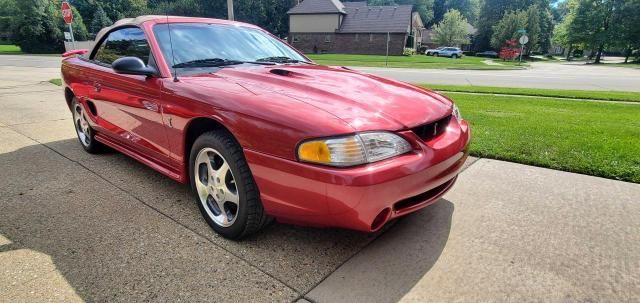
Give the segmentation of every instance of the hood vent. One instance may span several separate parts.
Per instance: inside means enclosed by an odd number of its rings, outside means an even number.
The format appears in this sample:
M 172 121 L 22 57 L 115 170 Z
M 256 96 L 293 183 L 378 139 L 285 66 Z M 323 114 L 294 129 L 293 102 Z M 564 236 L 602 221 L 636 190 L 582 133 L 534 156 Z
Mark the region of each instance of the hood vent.
M 282 76 L 291 76 L 292 72 L 287 70 L 275 68 L 270 70 L 270 73 Z

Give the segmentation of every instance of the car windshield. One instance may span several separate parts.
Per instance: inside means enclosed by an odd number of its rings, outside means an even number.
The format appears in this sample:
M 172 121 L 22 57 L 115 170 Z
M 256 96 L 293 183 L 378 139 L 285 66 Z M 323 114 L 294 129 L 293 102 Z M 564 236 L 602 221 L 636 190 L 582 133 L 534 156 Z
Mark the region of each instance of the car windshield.
M 155 25 L 153 29 L 154 33 L 168 65 L 173 68 L 201 68 L 227 66 L 245 63 L 298 63 L 302 62 L 306 63 L 310 62 L 293 49 L 272 36 L 261 30 L 242 26 L 196 23 L 173 23 L 169 26 L 162 24 Z M 169 27 L 171 31 L 169 37 Z

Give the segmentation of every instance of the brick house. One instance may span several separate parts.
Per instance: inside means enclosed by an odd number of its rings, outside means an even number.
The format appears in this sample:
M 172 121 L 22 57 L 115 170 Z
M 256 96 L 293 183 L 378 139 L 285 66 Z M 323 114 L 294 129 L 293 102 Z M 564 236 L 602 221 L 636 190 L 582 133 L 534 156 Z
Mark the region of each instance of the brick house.
M 379 6 L 370 6 L 365 2 L 341 2 L 337 0 L 305 0 L 288 11 L 290 26 L 290 32 L 288 38 L 289 43 L 298 49 L 306 53 L 340 53 L 385 55 L 387 51 L 387 38 L 388 40 L 389 55 L 401 55 L 405 47 L 417 49 L 421 40 L 421 31 L 423 24 L 418 13 L 413 11 L 412 5 Z

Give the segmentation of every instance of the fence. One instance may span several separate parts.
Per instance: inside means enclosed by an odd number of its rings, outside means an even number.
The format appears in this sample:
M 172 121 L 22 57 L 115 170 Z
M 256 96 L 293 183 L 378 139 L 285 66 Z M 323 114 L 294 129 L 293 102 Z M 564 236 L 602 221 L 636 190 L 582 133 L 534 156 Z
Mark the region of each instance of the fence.
M 76 49 L 87 49 L 91 50 L 93 47 L 95 43 L 96 42 L 91 40 L 89 41 L 75 41 L 75 48 L 73 43 L 69 41 L 65 41 L 64 43 L 65 47 L 65 50 L 68 51 Z

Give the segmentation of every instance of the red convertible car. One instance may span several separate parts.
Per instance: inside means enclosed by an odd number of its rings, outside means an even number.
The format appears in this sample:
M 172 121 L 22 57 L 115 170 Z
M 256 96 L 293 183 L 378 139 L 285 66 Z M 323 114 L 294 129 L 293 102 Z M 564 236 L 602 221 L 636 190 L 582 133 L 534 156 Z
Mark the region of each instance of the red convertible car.
M 249 24 L 213 19 L 158 16 L 143 16 L 119 21 L 99 33 L 93 50 L 67 52 L 61 66 L 66 100 L 73 115 L 79 141 L 86 152 L 95 153 L 106 145 L 138 160 L 174 180 L 191 185 L 194 197 L 206 221 L 215 231 L 228 238 L 238 239 L 257 231 L 274 218 L 281 222 L 317 226 L 347 228 L 369 232 L 378 230 L 389 220 L 408 214 L 435 202 L 452 187 L 466 158 L 470 137 L 470 128 L 450 99 L 426 89 L 344 68 L 318 65 L 268 32 Z

